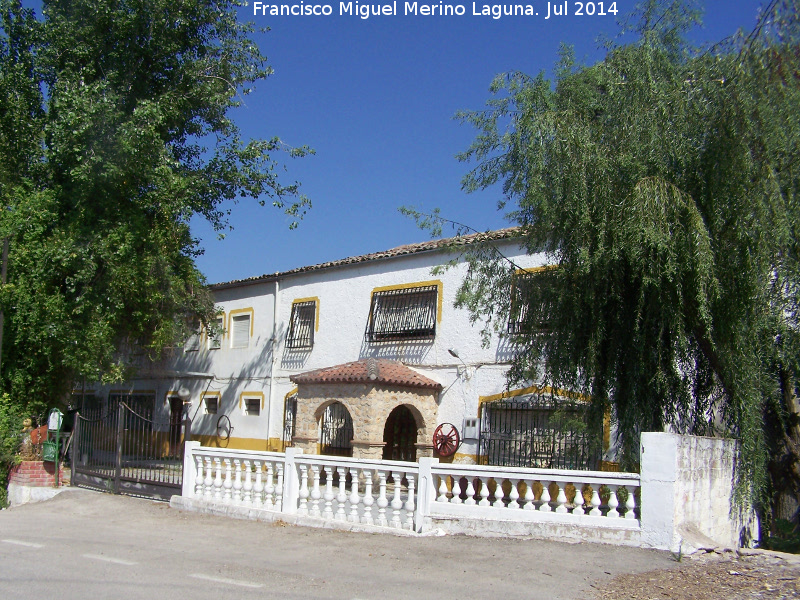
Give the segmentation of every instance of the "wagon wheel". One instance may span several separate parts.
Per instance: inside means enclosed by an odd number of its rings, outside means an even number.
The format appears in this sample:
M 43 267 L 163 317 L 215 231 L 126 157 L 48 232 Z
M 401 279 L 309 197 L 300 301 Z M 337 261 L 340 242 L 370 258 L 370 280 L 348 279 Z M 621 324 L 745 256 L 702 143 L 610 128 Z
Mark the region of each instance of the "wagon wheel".
M 452 456 L 457 450 L 460 445 L 460 436 L 456 427 L 450 423 L 441 423 L 435 430 L 433 436 L 433 445 L 439 456 L 446 457 Z
M 230 437 L 231 433 L 233 429 L 230 419 L 227 415 L 221 415 L 217 421 L 216 429 L 217 433 L 217 437 L 222 441 L 227 441 Z

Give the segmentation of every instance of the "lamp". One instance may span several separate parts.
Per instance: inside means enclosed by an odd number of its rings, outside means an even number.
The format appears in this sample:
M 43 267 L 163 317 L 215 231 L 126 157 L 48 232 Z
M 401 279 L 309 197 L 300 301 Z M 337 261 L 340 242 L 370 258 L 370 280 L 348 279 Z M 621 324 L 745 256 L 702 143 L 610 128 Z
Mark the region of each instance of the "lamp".
M 191 397 L 191 393 L 189 389 L 185 386 L 181 386 L 177 392 L 177 396 L 185 403 L 189 401 Z

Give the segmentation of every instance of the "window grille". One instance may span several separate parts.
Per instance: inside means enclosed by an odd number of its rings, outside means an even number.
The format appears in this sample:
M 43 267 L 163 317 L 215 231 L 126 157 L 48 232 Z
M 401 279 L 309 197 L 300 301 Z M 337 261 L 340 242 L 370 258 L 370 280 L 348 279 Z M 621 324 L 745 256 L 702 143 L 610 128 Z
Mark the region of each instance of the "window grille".
M 249 416 L 257 416 L 260 414 L 261 400 L 262 399 L 255 397 L 251 398 L 244 398 L 245 408 L 245 413 Z
M 231 347 L 236 348 L 245 348 L 249 346 L 250 330 L 250 315 L 242 315 L 232 317 L 232 340 Z
M 286 341 L 286 347 L 293 349 L 309 349 L 313 348 L 314 340 L 314 333 L 316 313 L 316 301 L 293 303 L 290 321 L 290 325 Z
M 602 433 L 589 429 L 587 418 L 587 405 L 583 403 L 533 395 L 514 399 L 487 403 L 483 407 L 479 445 L 480 464 L 504 466 L 596 470 L 599 465 Z
M 531 314 L 533 306 L 538 304 L 541 308 L 544 304 L 544 294 L 547 283 L 547 269 L 528 272 L 520 272 L 514 275 L 512 282 L 510 310 L 507 330 L 509 334 L 516 335 L 528 330 L 532 333 L 545 332 L 549 329 L 549 323 L 543 318 L 532 324 L 530 320 L 535 317 Z M 541 314 L 541 309 L 537 312 Z
M 385 342 L 411 340 L 425 340 L 434 338 L 436 331 L 437 301 L 438 286 L 427 286 L 381 291 L 373 293 L 371 307 L 365 337 L 368 342 Z
M 294 436 L 297 410 L 297 394 L 294 394 L 287 398 L 285 402 L 284 429 L 284 438 L 283 440 L 286 445 L 291 445 Z

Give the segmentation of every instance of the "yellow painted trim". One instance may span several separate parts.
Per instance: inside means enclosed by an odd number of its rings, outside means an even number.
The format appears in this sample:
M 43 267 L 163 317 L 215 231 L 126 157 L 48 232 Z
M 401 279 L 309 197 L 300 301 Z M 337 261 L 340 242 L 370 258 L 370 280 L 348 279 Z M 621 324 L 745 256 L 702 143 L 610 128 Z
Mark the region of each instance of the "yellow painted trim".
M 437 323 L 441 322 L 443 302 L 443 284 L 441 280 L 429 280 L 431 281 L 416 282 L 412 283 L 378 287 L 372 290 L 370 300 L 370 307 L 372 306 L 372 299 L 375 293 L 380 292 L 415 288 L 429 286 L 437 286 Z M 372 317 L 370 308 L 370 319 Z
M 256 397 L 260 398 L 261 402 L 261 409 L 263 412 L 265 400 L 265 394 L 262 392 L 250 392 L 244 391 L 240 393 L 239 400 L 239 406 L 240 410 L 243 410 L 244 402 L 245 397 L 251 398 Z
M 537 267 L 527 268 L 519 268 L 515 270 L 515 274 L 537 273 L 555 269 L 560 266 L 556 264 L 551 265 L 546 265 Z
M 294 309 L 294 305 L 307 302 L 315 302 L 315 332 L 317 332 L 319 328 L 320 305 L 320 301 L 318 297 L 309 297 L 305 298 L 299 298 L 292 301 L 292 312 Z
M 567 390 L 555 389 L 549 386 L 542 387 L 536 386 L 533 386 L 515 390 L 511 390 L 496 394 L 485 396 L 479 396 L 478 401 L 478 417 L 481 417 L 483 404 L 509 398 L 535 393 L 554 394 L 555 395 L 579 400 L 583 402 L 591 402 L 591 397 Z
M 228 330 L 232 332 L 232 323 L 233 317 L 246 314 L 250 314 L 250 337 L 253 338 L 254 326 L 254 309 L 251 307 L 247 307 L 245 308 L 235 309 L 230 311 L 228 314 Z
M 215 435 L 208 435 L 192 434 L 192 440 L 200 442 L 202 446 L 211 447 L 232 449 L 264 451 L 269 450 L 270 440 L 255 438 L 242 438 L 232 437 L 225 441 L 221 440 Z
M 284 401 L 293 395 L 297 394 L 298 392 L 298 387 L 294 387 L 293 389 L 284 396 Z

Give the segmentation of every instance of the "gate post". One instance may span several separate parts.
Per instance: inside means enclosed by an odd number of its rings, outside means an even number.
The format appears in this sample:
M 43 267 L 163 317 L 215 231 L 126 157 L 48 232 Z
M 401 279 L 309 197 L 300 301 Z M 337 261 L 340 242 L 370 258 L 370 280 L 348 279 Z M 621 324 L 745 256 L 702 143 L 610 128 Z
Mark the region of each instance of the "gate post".
M 195 496 L 196 471 L 194 461 L 194 450 L 201 446 L 200 442 L 185 441 L 184 446 L 183 471 L 181 495 L 188 498 Z
M 80 412 L 76 412 L 74 416 L 74 421 L 72 435 L 72 448 L 70 464 L 70 485 L 71 487 L 76 485 L 75 480 L 75 472 L 77 464 L 76 456 L 80 451 Z
M 299 493 L 299 483 L 297 475 L 297 468 L 294 457 L 303 453 L 301 448 L 290 447 L 285 450 L 284 463 L 283 495 L 282 500 L 281 512 L 292 514 L 296 513 L 297 509 L 297 501 Z
M 419 533 L 422 532 L 425 525 L 425 521 L 430 511 L 430 505 L 435 497 L 435 488 L 432 473 L 432 465 L 439 463 L 438 458 L 421 457 L 419 461 L 417 499 L 414 520 L 415 531 Z
M 123 431 L 124 409 L 124 404 L 120 400 L 118 408 L 117 439 L 116 466 L 114 484 L 114 493 L 119 495 L 120 491 L 121 469 L 123 444 Z

